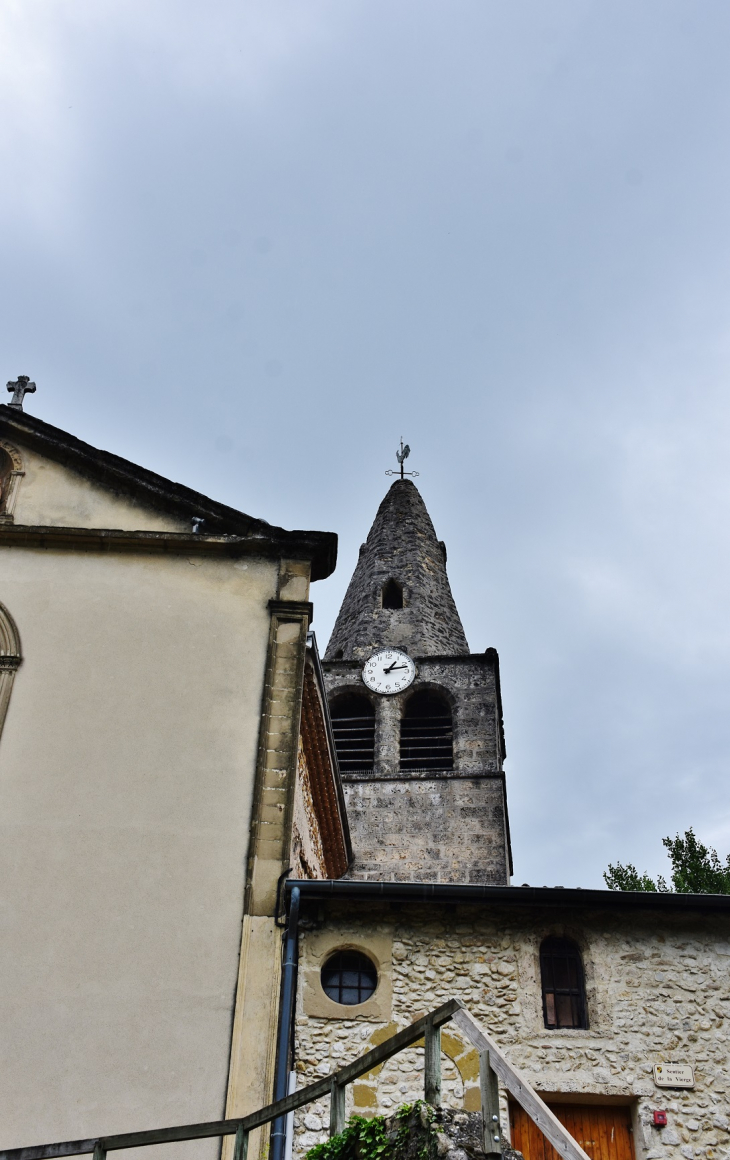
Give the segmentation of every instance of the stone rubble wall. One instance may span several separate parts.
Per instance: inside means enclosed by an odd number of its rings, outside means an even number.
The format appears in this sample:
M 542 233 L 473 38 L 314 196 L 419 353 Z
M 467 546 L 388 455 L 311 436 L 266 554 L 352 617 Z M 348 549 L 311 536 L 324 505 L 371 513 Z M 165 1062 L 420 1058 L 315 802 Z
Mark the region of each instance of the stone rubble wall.
M 361 547 L 358 562 L 339 612 L 325 655 L 327 661 L 338 658 L 363 660 L 378 647 L 399 646 L 412 655 L 468 653 L 469 649 L 447 576 L 445 547 L 438 540 L 423 500 L 411 480 L 396 480 L 381 503 L 365 544 Z M 396 610 L 382 608 L 382 589 L 389 579 L 395 579 L 403 588 L 404 608 Z
M 355 861 L 347 877 L 373 881 L 480 883 L 495 885 L 506 885 L 508 872 L 504 822 L 504 793 L 501 778 L 347 782 L 344 787 Z
M 397 910 L 370 903 L 359 908 L 363 921 L 383 938 L 392 938 L 392 1013 L 389 1021 L 359 1020 L 344 1009 L 342 1020 L 308 1017 L 299 994 L 295 1051 L 299 1087 L 338 1068 L 414 1019 L 452 997 L 459 997 L 543 1095 L 612 1097 L 634 1107 L 634 1138 L 637 1160 L 722 1160 L 730 1157 L 730 1039 L 730 920 L 724 916 L 651 911 L 599 912 L 526 908 L 419 906 L 408 904 Z M 557 934 L 575 938 L 583 953 L 590 1029 L 550 1031 L 543 1026 L 538 949 L 543 937 Z M 389 1113 L 396 1105 L 423 1097 L 423 1050 L 416 1048 L 393 1058 L 373 1077 L 348 1088 L 348 1113 Z M 444 1038 L 454 1060 L 444 1057 L 444 1105 L 478 1110 L 478 1080 L 474 1079 L 475 1060 L 446 1039 L 459 1040 L 447 1026 Z M 296 1156 L 326 1137 L 328 1100 L 298 1116 L 295 1132 Z M 690 1063 L 695 1069 L 696 1089 L 677 1091 L 656 1088 L 652 1068 L 662 1062 Z M 352 930 L 353 914 L 330 903 L 313 923 Z M 653 1109 L 666 1109 L 669 1125 L 658 1129 L 651 1124 Z M 300 954 L 306 960 L 308 933 L 302 930 Z M 502 1126 L 508 1132 L 506 1108 Z

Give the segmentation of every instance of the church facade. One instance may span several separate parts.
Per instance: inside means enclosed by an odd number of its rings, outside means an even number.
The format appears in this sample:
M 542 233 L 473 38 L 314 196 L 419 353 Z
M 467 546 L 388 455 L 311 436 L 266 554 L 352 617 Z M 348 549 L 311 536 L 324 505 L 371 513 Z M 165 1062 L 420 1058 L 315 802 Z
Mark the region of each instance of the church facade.
M 281 962 L 277 911 L 282 877 L 292 873 L 339 878 L 352 860 L 344 804 L 336 767 L 322 672 L 311 632 L 310 583 L 331 574 L 337 556 L 334 534 L 280 529 L 93 447 L 11 405 L 0 407 L 0 1019 L 0 1148 L 247 1113 L 269 1100 L 273 1087 Z M 180 1146 L 178 1155 L 214 1155 L 214 1144 Z

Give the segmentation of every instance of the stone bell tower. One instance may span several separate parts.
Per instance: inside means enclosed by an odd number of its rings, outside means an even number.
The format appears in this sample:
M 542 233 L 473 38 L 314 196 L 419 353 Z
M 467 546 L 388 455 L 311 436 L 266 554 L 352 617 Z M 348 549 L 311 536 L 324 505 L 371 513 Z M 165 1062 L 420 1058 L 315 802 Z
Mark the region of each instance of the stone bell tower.
M 355 856 L 350 876 L 365 880 L 507 884 L 512 871 L 503 760 L 505 753 L 497 650 L 470 653 L 446 573 L 446 547 L 438 539 L 419 491 L 408 478 L 395 481 L 380 506 L 348 588 L 325 654 L 324 668 Z M 380 649 L 401 650 L 416 663 L 416 677 L 406 690 L 388 694 L 371 693 L 362 680 L 364 662 Z

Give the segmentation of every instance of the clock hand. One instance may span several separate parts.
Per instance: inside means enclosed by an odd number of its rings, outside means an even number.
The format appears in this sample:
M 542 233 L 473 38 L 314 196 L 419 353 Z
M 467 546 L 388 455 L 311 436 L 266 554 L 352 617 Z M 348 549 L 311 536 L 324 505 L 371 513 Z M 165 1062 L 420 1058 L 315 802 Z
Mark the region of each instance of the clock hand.
M 398 664 L 394 662 L 394 663 L 384 669 L 384 673 L 389 673 L 396 669 L 403 669 L 408 667 L 404 664 Z

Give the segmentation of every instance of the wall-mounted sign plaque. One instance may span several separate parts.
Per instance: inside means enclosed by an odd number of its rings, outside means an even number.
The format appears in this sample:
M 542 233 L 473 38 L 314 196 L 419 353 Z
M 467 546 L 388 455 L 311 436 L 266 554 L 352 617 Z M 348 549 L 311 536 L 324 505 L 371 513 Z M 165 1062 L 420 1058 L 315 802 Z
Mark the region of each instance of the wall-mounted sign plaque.
M 654 1080 L 657 1087 L 672 1088 L 682 1088 L 686 1089 L 694 1087 L 694 1073 L 691 1065 L 675 1063 L 662 1063 L 654 1066 Z

